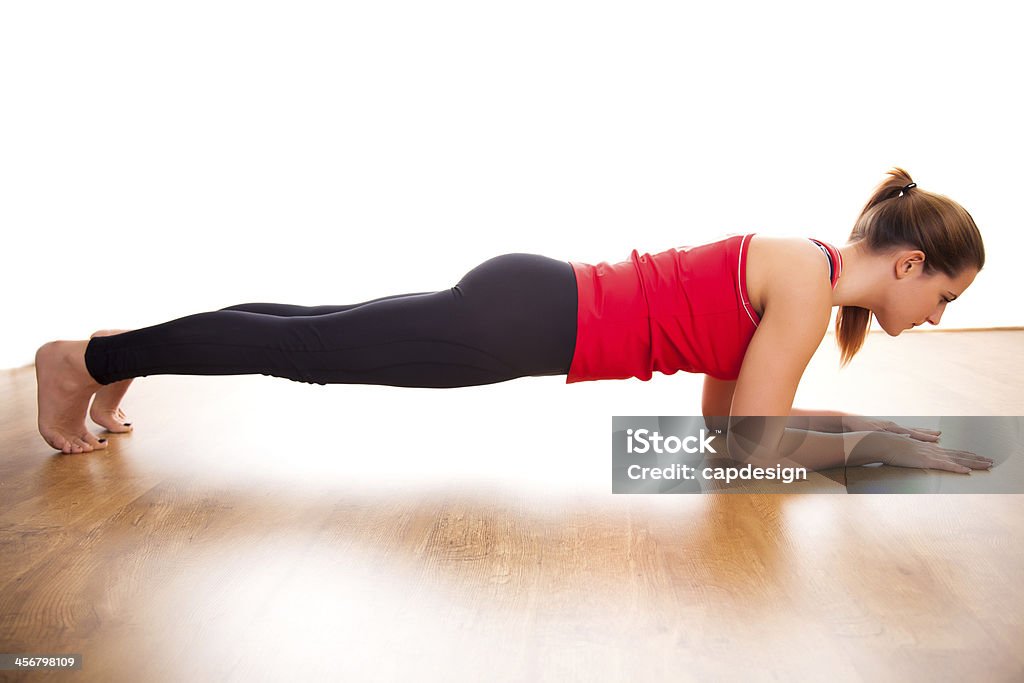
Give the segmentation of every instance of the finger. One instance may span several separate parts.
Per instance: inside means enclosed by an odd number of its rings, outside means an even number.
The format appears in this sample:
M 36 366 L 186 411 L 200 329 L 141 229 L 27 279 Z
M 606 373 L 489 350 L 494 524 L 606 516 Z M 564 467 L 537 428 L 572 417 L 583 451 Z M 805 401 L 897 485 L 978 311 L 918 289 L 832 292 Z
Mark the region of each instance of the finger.
M 974 452 L 970 451 L 955 449 L 941 449 L 942 454 L 947 456 L 966 457 L 964 458 L 981 459 L 991 461 L 993 460 L 985 456 L 982 456 Z
M 908 436 L 919 440 L 928 441 L 938 441 L 939 432 L 932 430 L 913 428 L 907 428 L 897 426 L 884 430 L 891 432 Z
M 965 451 L 954 451 L 964 457 L 986 461 L 993 462 L 995 461 L 991 458 L 977 454 L 973 452 Z
M 893 431 L 900 432 L 911 431 L 926 432 L 934 434 L 941 434 L 941 430 L 936 430 L 929 428 L 911 427 L 907 427 L 894 422 L 884 423 L 884 429 L 888 431 Z
M 886 431 L 899 434 L 910 434 L 910 429 L 896 423 L 890 422 L 884 424 L 881 431 Z
M 968 467 L 951 461 L 943 460 L 934 460 L 930 467 L 933 469 L 937 469 L 960 473 L 969 474 L 972 470 Z
M 955 461 L 968 466 L 974 469 L 984 469 L 994 466 L 994 461 L 990 458 L 989 458 L 971 453 L 964 453 L 959 455 L 953 456 Z
M 910 435 L 911 437 L 921 441 L 932 442 L 937 442 L 939 439 L 938 435 L 935 434 L 928 431 L 920 430 L 914 430 Z
M 992 467 L 993 463 L 986 460 L 974 459 L 961 456 L 951 458 L 951 461 L 964 466 L 967 466 L 973 469 L 986 469 Z

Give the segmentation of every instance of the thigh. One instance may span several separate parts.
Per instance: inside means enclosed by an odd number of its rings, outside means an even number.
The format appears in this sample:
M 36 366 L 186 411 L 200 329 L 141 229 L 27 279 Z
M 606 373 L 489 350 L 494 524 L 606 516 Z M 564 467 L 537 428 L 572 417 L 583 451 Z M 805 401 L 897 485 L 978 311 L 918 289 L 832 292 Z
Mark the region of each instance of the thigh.
M 242 303 L 217 310 L 226 311 L 233 310 L 281 316 L 315 316 L 346 311 L 361 306 L 387 300 L 433 293 L 433 292 L 413 293 L 392 295 L 353 304 L 339 305 L 304 306 L 291 304 L 269 303 Z
M 532 254 L 507 254 L 487 260 L 471 270 L 452 289 L 379 301 L 334 314 L 291 318 L 294 333 L 321 340 L 331 353 L 320 366 L 327 381 L 360 382 L 403 386 L 450 387 L 495 383 L 520 377 L 567 374 L 575 346 L 577 296 L 575 278 L 570 263 Z

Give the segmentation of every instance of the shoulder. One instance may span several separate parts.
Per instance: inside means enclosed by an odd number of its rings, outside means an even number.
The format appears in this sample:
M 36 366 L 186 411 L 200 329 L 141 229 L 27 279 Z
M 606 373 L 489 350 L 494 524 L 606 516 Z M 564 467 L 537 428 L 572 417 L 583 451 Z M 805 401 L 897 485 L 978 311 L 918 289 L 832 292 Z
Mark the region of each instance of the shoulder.
M 768 238 L 755 245 L 756 236 L 751 242 L 748 266 L 748 283 L 756 277 L 762 313 L 760 322 L 744 354 L 731 407 L 734 415 L 788 415 L 802 374 L 825 334 L 830 320 L 832 295 L 827 260 L 822 252 L 809 240 L 782 238 Z M 753 302 L 753 292 L 748 293 Z
M 748 259 L 763 260 L 767 267 L 788 270 L 800 266 L 820 272 L 828 273 L 827 261 L 821 249 L 809 239 L 804 237 L 781 237 L 756 234 L 750 238 Z
M 828 262 L 821 249 L 805 237 L 779 237 L 756 234 L 749 240 L 746 277 L 749 299 L 762 317 L 774 303 L 776 309 L 786 307 L 782 304 L 801 304 L 805 307 L 816 305 L 825 307 L 827 311 L 831 312 L 831 286 Z

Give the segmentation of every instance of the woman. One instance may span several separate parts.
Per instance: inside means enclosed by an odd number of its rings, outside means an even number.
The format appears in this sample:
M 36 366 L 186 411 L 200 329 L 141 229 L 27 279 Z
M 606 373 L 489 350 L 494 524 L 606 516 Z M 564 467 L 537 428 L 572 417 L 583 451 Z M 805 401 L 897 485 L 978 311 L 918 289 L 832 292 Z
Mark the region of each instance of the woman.
M 629 261 L 594 265 L 561 261 L 534 254 L 504 254 L 478 265 L 451 289 L 392 296 L 352 305 L 307 307 L 278 304 L 242 304 L 133 331 L 100 331 L 87 340 L 49 342 L 36 355 L 40 432 L 50 446 L 69 454 L 107 447 L 85 427 L 85 414 L 111 432 L 131 431 L 118 405 L 132 377 L 154 374 L 264 374 L 310 383 L 355 383 L 444 388 L 494 383 L 525 376 L 566 375 L 566 382 L 635 377 L 649 381 L 654 370 L 669 375 L 681 370 L 705 373 L 703 408 L 705 416 L 806 416 L 791 405 L 803 371 L 825 334 L 833 305 L 840 307 L 835 330 L 845 366 L 864 342 L 872 315 L 890 336 L 927 322 L 937 326 L 947 304 L 962 295 L 984 265 L 983 241 L 971 216 L 951 199 L 918 189 L 906 171 L 896 167 L 876 189 L 854 226 L 849 243 L 841 249 L 815 239 L 735 235 L 713 242 L 643 255 L 634 250 Z M 889 458 L 895 464 L 962 471 L 989 466 L 989 459 L 936 447 L 938 433 L 848 417 L 843 422 L 818 416 L 804 427 L 822 431 L 891 431 L 911 436 L 917 450 Z M 783 424 L 766 440 L 775 446 L 785 437 Z

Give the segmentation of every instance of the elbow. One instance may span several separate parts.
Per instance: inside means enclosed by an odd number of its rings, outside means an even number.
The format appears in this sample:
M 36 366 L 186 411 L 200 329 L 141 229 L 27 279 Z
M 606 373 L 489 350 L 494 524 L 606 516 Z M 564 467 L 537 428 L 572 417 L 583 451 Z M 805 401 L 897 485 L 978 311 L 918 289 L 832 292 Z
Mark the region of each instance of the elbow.
M 726 434 L 726 447 L 729 459 L 741 463 L 750 462 L 755 454 L 749 441 L 745 438 L 730 430 Z
M 739 462 L 761 464 L 774 464 L 780 461 L 781 439 L 785 432 L 785 418 L 757 416 L 745 416 L 730 418 L 726 438 L 726 444 L 730 459 Z
M 728 430 L 729 422 L 729 416 L 711 415 L 705 409 L 704 414 L 705 426 L 710 431 L 719 431 L 724 433 Z

